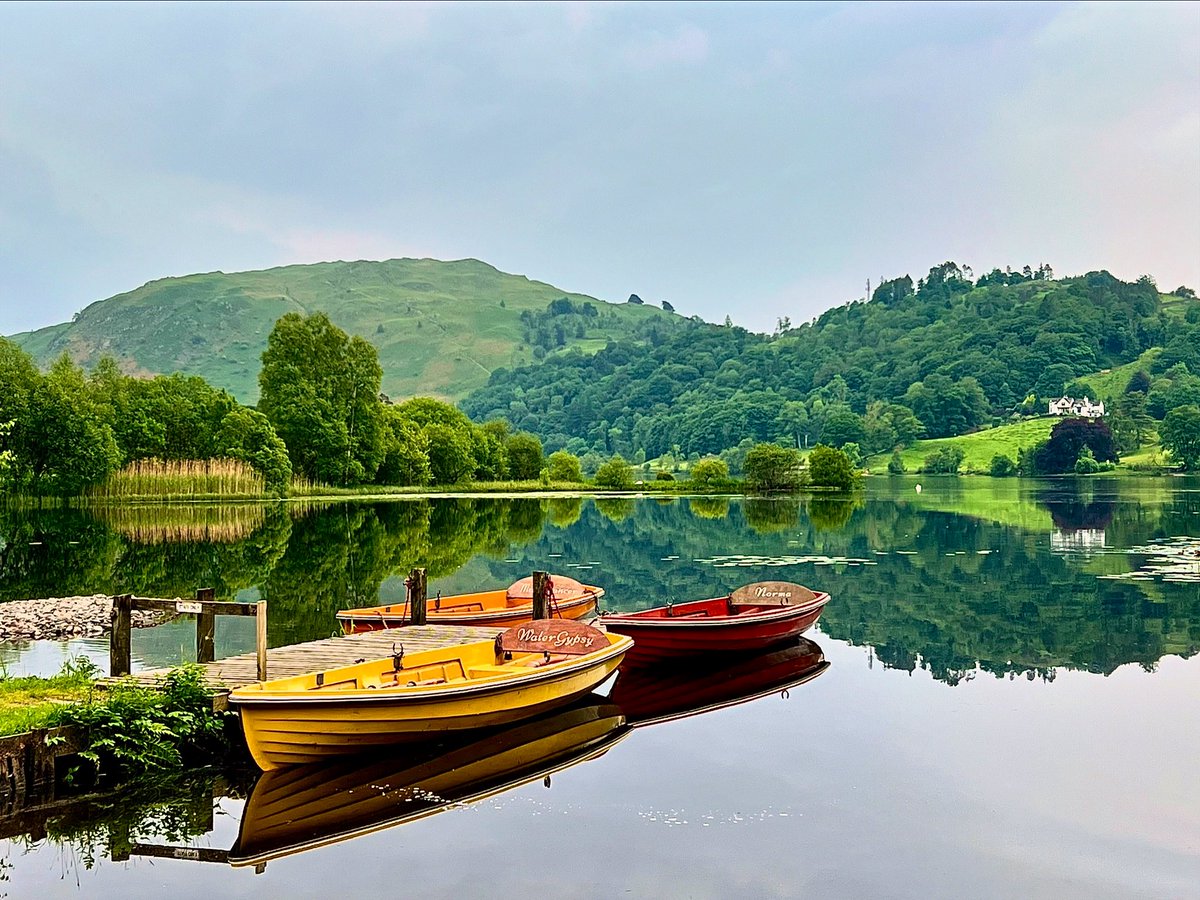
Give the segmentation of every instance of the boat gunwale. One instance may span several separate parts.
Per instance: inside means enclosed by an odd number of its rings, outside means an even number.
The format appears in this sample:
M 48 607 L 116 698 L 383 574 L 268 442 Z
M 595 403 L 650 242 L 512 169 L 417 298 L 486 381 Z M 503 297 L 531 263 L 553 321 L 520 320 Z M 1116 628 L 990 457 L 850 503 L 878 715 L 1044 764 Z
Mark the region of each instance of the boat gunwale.
M 446 623 L 457 617 L 476 619 L 485 616 L 495 618 L 525 613 L 532 610 L 533 600 L 529 597 L 527 603 L 516 606 L 497 607 L 490 611 L 486 608 L 461 612 L 443 611 L 434 606 L 427 608 L 427 619 L 437 618 Z M 412 610 L 407 601 L 395 603 L 339 610 L 335 615 L 339 621 L 356 618 L 375 620 L 388 616 L 406 620 L 405 609 Z M 547 603 L 571 608 L 590 601 L 598 602 L 605 594 L 604 588 L 590 585 L 581 585 L 585 589 L 578 594 L 572 593 L 561 599 L 557 598 Z M 484 591 L 467 594 L 449 595 L 440 599 L 444 602 L 449 600 L 495 593 L 500 593 L 503 589 Z
M 491 611 L 487 609 L 452 612 L 428 609 L 426 615 L 427 622 L 434 624 L 472 623 L 482 620 L 490 622 L 511 619 L 528 618 L 532 610 L 532 600 L 528 605 L 500 608 Z M 395 604 L 387 606 L 359 608 L 354 610 L 342 610 L 335 614 L 338 623 L 361 624 L 365 625 L 395 621 L 402 627 L 410 622 L 412 614 L 410 607 L 405 613 L 406 604 Z M 554 601 L 555 609 L 570 610 L 585 605 L 597 603 L 604 594 L 603 589 L 598 589 L 596 593 L 585 593 L 569 599 Z M 394 612 L 389 611 L 396 606 L 400 608 Z
M 622 627 L 685 629 L 715 628 L 757 625 L 798 618 L 824 607 L 831 600 L 827 592 L 815 592 L 815 599 L 802 606 L 769 607 L 751 612 L 694 618 L 680 617 L 647 617 L 645 613 L 665 609 L 667 607 L 656 607 L 634 613 L 605 614 L 600 617 L 599 622 L 607 627 L 616 624 Z M 701 604 L 729 598 L 718 597 L 696 602 Z
M 607 663 L 615 656 L 622 656 L 633 647 L 633 639 L 627 636 L 614 634 L 617 639 L 598 651 L 536 668 L 513 667 L 513 675 L 497 675 L 482 679 L 465 679 L 462 684 L 410 685 L 375 688 L 359 688 L 319 694 L 310 689 L 266 692 L 263 688 L 269 681 L 241 687 L 230 693 L 228 703 L 239 706 L 293 705 L 307 707 L 340 706 L 351 704 L 383 705 L 388 704 L 405 705 L 470 697 L 482 697 L 537 685 L 550 684 Z M 373 662 L 388 663 L 389 657 L 383 657 Z M 370 665 L 371 660 L 358 665 Z M 248 692 L 239 696 L 240 691 Z

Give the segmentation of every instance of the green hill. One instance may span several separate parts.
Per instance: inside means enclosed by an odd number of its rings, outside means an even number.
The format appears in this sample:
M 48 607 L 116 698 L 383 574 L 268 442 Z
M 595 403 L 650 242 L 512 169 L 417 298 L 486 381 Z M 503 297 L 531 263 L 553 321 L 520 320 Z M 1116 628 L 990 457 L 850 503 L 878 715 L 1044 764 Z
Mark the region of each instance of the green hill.
M 230 274 L 218 272 L 163 279 L 88 306 L 72 321 L 12 337 L 44 367 L 65 350 L 78 363 L 91 366 L 105 353 L 114 356 L 129 372 L 196 374 L 247 402 L 256 401 L 260 357 L 274 322 L 286 312 L 325 312 L 336 325 L 371 342 L 379 350 L 384 392 L 396 398 L 428 393 L 453 401 L 484 385 L 493 369 L 533 364 L 539 357 L 571 348 L 594 353 L 611 339 L 640 341 L 671 330 L 687 320 L 656 307 L 628 303 L 612 304 L 507 273 L 477 260 L 397 259 L 379 262 L 333 262 Z
M 963 472 L 989 472 L 992 457 L 1001 453 L 1016 461 L 1019 450 L 1033 446 L 1049 438 L 1053 425 L 1061 419 L 1051 416 L 1042 416 L 954 437 L 921 440 L 900 452 L 907 471 L 914 472 L 921 466 L 925 457 L 946 447 L 957 447 L 963 451 L 964 458 L 960 467 Z M 865 463 L 873 472 L 884 471 L 891 456 L 890 451 L 871 456 Z

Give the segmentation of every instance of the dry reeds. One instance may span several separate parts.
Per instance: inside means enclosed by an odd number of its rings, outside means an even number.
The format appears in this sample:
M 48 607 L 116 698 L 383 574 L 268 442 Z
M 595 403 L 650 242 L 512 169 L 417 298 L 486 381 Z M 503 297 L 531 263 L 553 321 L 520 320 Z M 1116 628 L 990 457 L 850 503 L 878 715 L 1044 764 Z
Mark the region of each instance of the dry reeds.
M 246 538 L 265 523 L 266 508 L 261 504 L 240 504 L 114 505 L 104 504 L 96 508 L 96 514 L 116 531 L 132 541 L 139 544 L 188 543 L 208 542 L 219 543 L 233 543 Z
M 246 463 L 235 459 L 181 460 L 163 460 L 150 458 L 131 462 L 89 493 L 92 498 L 107 501 L 122 501 L 147 498 L 160 499 L 193 499 L 202 497 L 241 498 L 260 497 L 265 494 L 264 478 Z

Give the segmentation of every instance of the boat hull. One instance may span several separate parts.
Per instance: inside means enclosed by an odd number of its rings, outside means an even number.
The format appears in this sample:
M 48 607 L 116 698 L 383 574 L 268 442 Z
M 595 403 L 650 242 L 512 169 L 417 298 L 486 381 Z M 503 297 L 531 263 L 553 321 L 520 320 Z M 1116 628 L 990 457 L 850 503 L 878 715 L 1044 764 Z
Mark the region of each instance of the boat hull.
M 230 699 L 239 711 L 248 747 L 256 763 L 264 770 L 328 760 L 417 741 L 503 725 L 526 719 L 568 704 L 593 690 L 615 672 L 630 643 L 613 635 L 611 646 L 591 659 L 585 658 L 512 678 L 424 691 L 393 690 L 357 691 L 308 696 L 287 693 L 254 697 L 251 692 L 235 692 Z
M 726 603 L 725 599 L 682 605 L 672 608 L 680 611 L 677 617 L 651 614 L 662 613 L 665 608 L 626 615 L 614 614 L 603 616 L 602 623 L 609 632 L 625 635 L 634 640 L 634 647 L 629 656 L 630 662 L 644 663 L 662 659 L 717 653 L 739 653 L 764 649 L 796 639 L 815 624 L 829 598 L 827 594 L 818 594 L 813 603 L 802 606 L 777 607 L 734 614 L 715 614 L 697 618 L 688 618 L 688 608 Z

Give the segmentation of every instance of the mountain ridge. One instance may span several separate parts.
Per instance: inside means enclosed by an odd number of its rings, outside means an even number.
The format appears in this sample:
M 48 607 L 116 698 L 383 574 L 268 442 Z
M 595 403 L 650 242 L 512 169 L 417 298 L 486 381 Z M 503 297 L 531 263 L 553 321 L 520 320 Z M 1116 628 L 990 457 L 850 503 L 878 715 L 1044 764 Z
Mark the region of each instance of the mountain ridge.
M 105 353 L 114 356 L 125 372 L 144 374 L 180 372 L 198 375 L 249 403 L 256 400 L 260 356 L 274 322 L 287 312 L 323 312 L 348 333 L 360 335 L 376 346 L 385 372 L 383 390 L 394 397 L 428 394 L 454 400 L 483 385 L 496 368 L 523 365 L 570 346 L 592 353 L 614 338 L 633 338 L 649 327 L 669 329 L 685 319 L 660 308 L 636 304 L 613 304 L 521 275 L 506 273 L 478 259 L 449 260 L 399 258 L 309 263 L 230 273 L 219 271 L 153 279 L 137 288 L 89 303 L 68 322 L 10 336 L 44 367 L 64 351 L 77 363 L 90 367 Z M 549 323 L 543 315 L 551 303 L 565 299 L 571 308 Z

